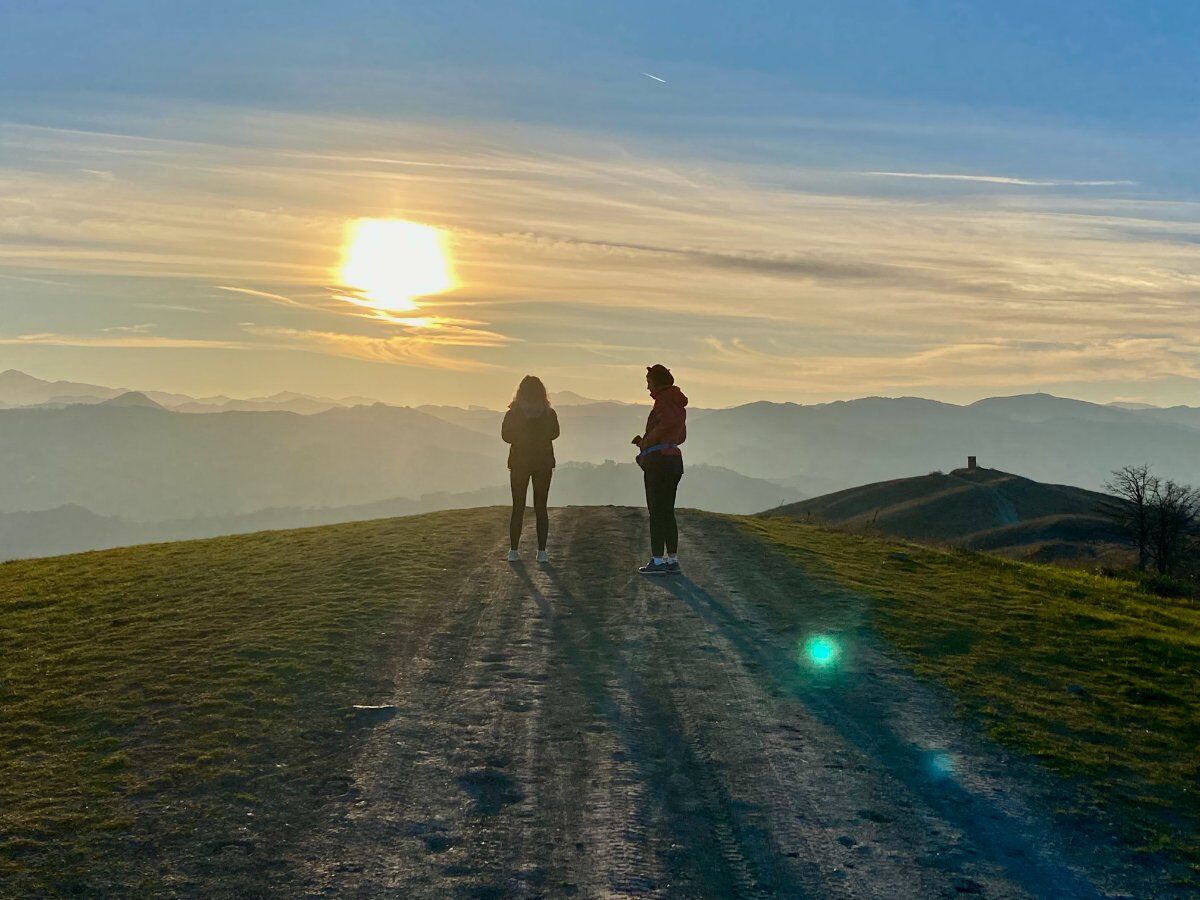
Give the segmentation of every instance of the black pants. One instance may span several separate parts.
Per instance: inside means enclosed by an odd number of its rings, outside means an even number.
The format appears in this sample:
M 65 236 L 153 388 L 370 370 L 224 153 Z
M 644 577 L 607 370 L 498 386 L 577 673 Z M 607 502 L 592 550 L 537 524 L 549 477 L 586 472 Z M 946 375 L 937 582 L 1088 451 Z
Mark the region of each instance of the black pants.
M 521 534 L 529 482 L 532 480 L 537 532 L 538 550 L 546 549 L 548 533 L 548 496 L 553 472 L 552 468 L 533 472 L 517 470 L 510 470 L 510 483 L 512 495 L 512 509 L 510 521 L 510 545 L 512 549 L 517 549 Z
M 678 552 L 678 532 L 675 514 L 675 504 L 678 485 L 683 475 L 683 462 L 681 456 L 664 456 L 659 453 L 652 453 L 642 461 L 649 519 L 652 556 L 661 557 L 666 552 L 673 555 Z

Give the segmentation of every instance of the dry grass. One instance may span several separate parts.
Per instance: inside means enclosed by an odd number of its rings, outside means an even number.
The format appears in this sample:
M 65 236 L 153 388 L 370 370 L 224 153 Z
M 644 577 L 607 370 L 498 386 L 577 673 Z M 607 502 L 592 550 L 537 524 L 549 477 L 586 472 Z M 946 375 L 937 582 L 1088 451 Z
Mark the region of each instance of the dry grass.
M 980 718 L 994 738 L 1036 757 L 1081 785 L 1079 811 L 1113 826 L 1146 852 L 1164 851 L 1185 862 L 1200 881 L 1200 654 L 1200 609 L 1190 600 L 1171 600 L 1151 594 L 1130 583 L 1083 572 L 834 532 L 779 517 L 739 520 L 751 534 L 781 549 L 811 577 L 829 581 L 866 597 L 880 631 L 911 659 L 915 671 L 950 687 L 967 713 Z
M 0 892 L 7 896 L 190 891 L 214 872 L 252 894 L 280 874 L 276 853 L 321 801 L 327 774 L 342 772 L 354 744 L 346 713 L 352 703 L 375 700 L 388 685 L 387 651 L 400 633 L 417 633 L 454 594 L 481 547 L 498 538 L 505 516 L 480 510 L 124 549 L 0 565 Z

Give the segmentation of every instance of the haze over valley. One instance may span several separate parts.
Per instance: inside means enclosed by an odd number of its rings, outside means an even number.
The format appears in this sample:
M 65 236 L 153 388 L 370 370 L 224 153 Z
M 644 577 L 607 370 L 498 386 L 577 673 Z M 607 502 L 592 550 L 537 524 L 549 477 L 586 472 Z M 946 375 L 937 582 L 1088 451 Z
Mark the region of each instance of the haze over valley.
M 0 375 L 0 453 L 0 557 L 13 558 L 120 545 L 507 503 L 508 493 L 499 410 L 438 405 L 399 408 L 359 397 L 336 401 L 292 393 L 247 401 L 225 398 L 198 400 L 183 395 L 44 381 L 11 370 Z M 992 398 L 963 406 L 913 398 L 870 398 L 815 405 L 760 402 L 724 409 L 693 407 L 689 418 L 688 471 L 680 489 L 680 505 L 719 512 L 750 513 L 873 482 L 957 468 L 973 453 L 986 465 L 1040 481 L 1099 490 L 1115 467 L 1146 461 L 1182 480 L 1200 481 L 1200 409 L 1101 405 L 1043 395 Z M 556 505 L 640 504 L 643 488 L 627 442 L 644 424 L 646 406 L 567 395 L 557 399 L 563 434 L 556 444 L 559 465 L 552 497 Z

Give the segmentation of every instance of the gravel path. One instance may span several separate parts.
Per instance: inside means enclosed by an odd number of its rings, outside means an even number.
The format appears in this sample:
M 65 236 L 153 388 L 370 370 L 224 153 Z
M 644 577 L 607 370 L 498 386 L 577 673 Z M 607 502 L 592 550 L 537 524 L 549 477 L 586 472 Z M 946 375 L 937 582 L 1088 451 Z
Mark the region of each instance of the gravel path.
M 834 592 L 772 556 L 720 517 L 691 515 L 683 523 L 686 576 L 654 580 L 635 574 L 647 540 L 644 513 L 620 508 L 568 509 L 553 513 L 550 567 L 505 563 L 501 547 L 481 548 L 482 562 L 447 610 L 442 628 L 398 648 L 393 714 L 373 727 L 344 796 L 331 804 L 329 822 L 298 855 L 307 862 L 309 895 L 423 897 L 885 897 L 892 898 L 1149 896 L 1124 884 L 1116 858 L 1080 834 L 1065 833 L 1040 812 L 1046 798 L 1028 766 L 1006 758 L 954 718 L 946 700 L 911 676 L 869 630 L 858 599 Z M 828 669 L 809 666 L 800 647 L 816 634 L 835 635 L 841 654 Z

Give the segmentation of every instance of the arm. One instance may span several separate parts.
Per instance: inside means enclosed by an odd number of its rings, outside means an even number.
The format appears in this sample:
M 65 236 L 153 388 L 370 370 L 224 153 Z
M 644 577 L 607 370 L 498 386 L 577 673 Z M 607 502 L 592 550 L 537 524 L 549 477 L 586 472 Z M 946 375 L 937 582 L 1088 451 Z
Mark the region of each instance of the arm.
M 513 443 L 518 431 L 515 420 L 513 410 L 509 409 L 506 413 L 502 423 L 501 436 L 503 441 L 510 444 Z
M 550 415 L 552 420 L 551 424 L 549 437 L 552 442 L 560 436 L 561 432 L 560 426 L 556 411 L 550 409 Z

